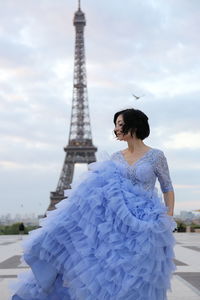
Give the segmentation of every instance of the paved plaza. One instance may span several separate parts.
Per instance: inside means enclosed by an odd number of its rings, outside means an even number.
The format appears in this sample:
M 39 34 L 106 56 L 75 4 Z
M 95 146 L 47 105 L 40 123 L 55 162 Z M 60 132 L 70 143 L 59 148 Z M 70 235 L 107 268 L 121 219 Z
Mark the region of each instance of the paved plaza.
M 200 233 L 175 233 L 175 237 L 177 242 L 175 249 L 176 260 L 175 261 L 177 268 L 172 280 L 172 292 L 169 292 L 168 296 L 168 300 L 200 300 Z M 26 265 L 21 263 L 20 259 L 22 252 L 20 236 L 0 236 L 0 300 L 6 300 L 10 299 L 10 292 L 8 287 L 11 282 L 16 280 L 17 275 L 21 272 L 29 269 Z M 61 299 L 55 299 L 58 300 L 63 300 Z M 26 238 L 25 236 L 22 238 Z

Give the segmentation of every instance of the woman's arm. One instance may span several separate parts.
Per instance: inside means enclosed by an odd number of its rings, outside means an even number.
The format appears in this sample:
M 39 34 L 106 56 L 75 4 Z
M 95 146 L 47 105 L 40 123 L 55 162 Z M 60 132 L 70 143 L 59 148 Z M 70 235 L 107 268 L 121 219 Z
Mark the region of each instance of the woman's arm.
M 173 216 L 174 212 L 174 201 L 175 203 L 174 191 L 170 191 L 163 193 L 165 204 L 168 208 L 168 212 L 166 213 L 170 216 Z
M 169 172 L 168 164 L 165 156 L 163 152 L 161 151 L 159 151 L 157 158 L 155 169 L 155 172 L 157 176 L 160 183 L 161 189 L 162 190 L 165 203 L 166 207 L 167 205 L 168 210 L 167 214 L 170 216 L 173 216 L 174 210 L 174 201 L 175 203 L 174 191 L 171 180 Z

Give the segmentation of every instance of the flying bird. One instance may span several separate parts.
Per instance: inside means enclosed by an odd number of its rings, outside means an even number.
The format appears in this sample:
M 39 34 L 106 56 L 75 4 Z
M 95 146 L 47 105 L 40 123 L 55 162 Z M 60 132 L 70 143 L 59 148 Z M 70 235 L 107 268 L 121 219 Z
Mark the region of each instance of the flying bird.
M 146 95 L 144 95 L 138 96 L 132 93 L 132 96 L 135 97 L 136 100 L 138 100 L 142 97 Z

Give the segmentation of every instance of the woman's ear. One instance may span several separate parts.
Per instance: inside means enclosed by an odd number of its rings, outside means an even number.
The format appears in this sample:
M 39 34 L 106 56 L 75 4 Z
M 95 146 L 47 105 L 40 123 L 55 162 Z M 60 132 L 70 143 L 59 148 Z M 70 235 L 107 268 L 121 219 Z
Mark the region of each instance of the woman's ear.
M 136 134 L 137 128 L 133 129 L 129 129 L 131 130 L 129 131 L 132 137 L 136 137 Z

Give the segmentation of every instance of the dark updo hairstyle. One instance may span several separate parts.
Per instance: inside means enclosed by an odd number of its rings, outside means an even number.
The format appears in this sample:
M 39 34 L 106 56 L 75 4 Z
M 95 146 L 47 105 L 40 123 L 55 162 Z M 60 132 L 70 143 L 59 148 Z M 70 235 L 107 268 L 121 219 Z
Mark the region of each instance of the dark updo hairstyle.
M 114 123 L 116 126 L 116 121 L 119 115 L 122 115 L 123 117 L 124 124 L 122 130 L 123 135 L 128 134 L 128 132 L 130 132 L 132 137 L 135 132 L 137 138 L 143 140 L 150 135 L 150 128 L 148 122 L 148 118 L 142 111 L 135 109 L 131 108 L 133 109 L 128 109 L 117 112 L 114 116 Z M 114 130 L 115 134 L 117 133 Z

